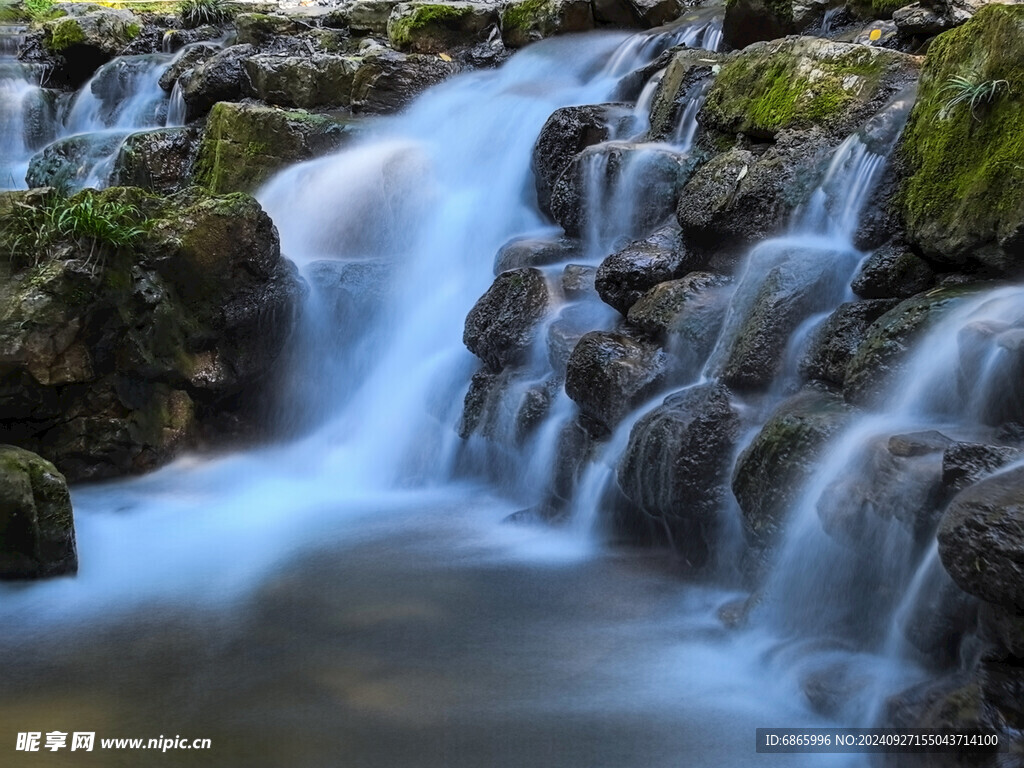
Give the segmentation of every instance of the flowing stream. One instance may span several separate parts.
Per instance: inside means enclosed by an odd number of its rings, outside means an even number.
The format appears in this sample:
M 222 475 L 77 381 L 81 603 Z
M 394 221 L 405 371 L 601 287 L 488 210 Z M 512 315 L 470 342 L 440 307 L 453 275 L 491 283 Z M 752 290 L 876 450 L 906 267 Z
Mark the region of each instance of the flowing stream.
M 461 342 L 465 315 L 491 283 L 494 253 L 511 238 L 545 228 L 535 203 L 529 157 L 541 126 L 556 107 L 612 101 L 623 79 L 681 40 L 716 47 L 721 28 L 705 23 L 632 36 L 604 33 L 546 41 L 526 48 L 498 70 L 466 73 L 438 86 L 342 152 L 284 170 L 258 194 L 280 230 L 283 248 L 313 287 L 280 420 L 300 435 L 289 442 L 234 454 L 185 457 L 146 477 L 74 489 L 81 569 L 78 578 L 0 587 L 2 720 L 13 730 L 96 730 L 101 736 L 209 736 L 216 758 L 169 752 L 160 765 L 275 766 L 554 766 L 565 767 L 860 766 L 858 756 L 755 755 L 754 728 L 869 723 L 880 699 L 917 675 L 891 629 L 913 606 L 934 556 L 903 557 L 913 545 L 894 531 L 878 556 L 901 555 L 895 598 L 867 638 L 833 633 L 866 604 L 839 597 L 867 566 L 838 550 L 817 524 L 816 500 L 872 435 L 952 421 L 967 433 L 978 417 L 940 398 L 922 411 L 922 397 L 889 404 L 842 435 L 796 508 L 748 628 L 727 631 L 717 611 L 742 594 L 727 577 L 719 586 L 687 584 L 671 556 L 605 548 L 595 537 L 602 499 L 633 422 L 661 396 L 629 417 L 580 484 L 574 523 L 557 530 L 499 524 L 508 514 L 542 500 L 559 429 L 574 409 L 560 394 L 531 444 L 499 454 L 500 468 L 474 474 L 456 430 L 474 361 Z M 849 296 L 849 280 L 864 255 L 850 245 L 858 215 L 886 160 L 855 134 L 838 148 L 787 234 L 757 246 L 743 264 L 718 343 L 695 380 L 717 377 L 763 275 L 776 269 L 817 296 L 791 330 L 793 360 L 813 326 Z M 167 122 L 167 96 L 152 90 L 165 58 L 126 57 L 101 70 L 67 113 L 66 131 L 113 130 Z M 1018 322 L 1019 291 L 1002 289 L 967 300 L 936 334 L 984 320 Z M 809 676 L 857 677 L 831 721 L 812 711 L 805 693 Z M 948 381 L 957 360 L 948 340 L 937 355 L 925 344 L 908 380 Z M 368 298 L 339 325 L 329 309 L 332 283 L 362 275 Z M 684 156 L 693 140 L 696 106 L 687 106 L 671 141 L 640 151 Z M 632 222 L 618 219 L 593 236 L 592 260 L 630 230 Z M 69 754 L 67 765 L 138 765 L 124 756 Z M 979 342 L 994 389 L 1002 379 L 997 342 Z M 792 388 L 795 368 L 786 364 L 776 383 L 773 402 Z M 106 81 L 133 85 L 131 98 L 107 99 Z M 612 319 L 584 306 L 590 328 Z M 534 374 L 543 376 L 547 362 L 539 349 Z M 15 98 L 0 79 L 0 99 Z

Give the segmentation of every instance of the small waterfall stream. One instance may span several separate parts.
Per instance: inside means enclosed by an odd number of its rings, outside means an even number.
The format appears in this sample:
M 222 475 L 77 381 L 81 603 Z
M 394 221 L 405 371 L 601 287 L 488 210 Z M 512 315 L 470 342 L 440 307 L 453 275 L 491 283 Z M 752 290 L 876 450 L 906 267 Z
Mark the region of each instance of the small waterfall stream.
M 52 138 L 53 107 L 39 86 L 38 71 L 30 65 L 21 63 L 17 58 L 18 50 L 24 38 L 25 28 L 11 25 L 0 25 L 0 190 L 22 188 L 29 160 L 35 150 Z

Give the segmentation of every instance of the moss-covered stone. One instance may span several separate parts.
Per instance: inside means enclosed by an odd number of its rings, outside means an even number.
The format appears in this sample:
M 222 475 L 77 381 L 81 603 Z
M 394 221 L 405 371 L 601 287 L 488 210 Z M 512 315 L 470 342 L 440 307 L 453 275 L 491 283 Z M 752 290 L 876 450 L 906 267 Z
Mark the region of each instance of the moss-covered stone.
M 500 24 L 503 41 L 508 47 L 520 47 L 549 36 L 592 29 L 594 25 L 592 6 L 588 0 L 521 0 L 508 5 L 501 11 Z
M 344 121 L 299 110 L 286 110 L 270 107 L 221 102 L 211 110 L 199 144 L 194 170 L 194 181 L 216 194 L 255 190 L 275 172 L 286 165 L 332 151 L 351 135 L 351 125 Z
M 284 16 L 274 14 L 252 13 L 241 13 L 234 18 L 237 32 L 237 43 L 242 44 L 262 45 L 272 40 L 276 37 L 294 35 L 303 30 L 306 25 Z
M 351 93 L 355 75 L 362 61 L 360 56 L 318 53 L 298 55 L 260 54 L 247 59 L 244 65 L 254 95 L 267 103 L 279 106 L 306 109 L 325 107 L 347 107 L 351 102 Z
M 78 570 L 71 500 L 65 479 L 52 463 L 31 452 L 9 445 L 0 445 L 0 578 L 29 578 L 73 574 Z
M 389 40 L 396 49 L 424 53 L 437 53 L 461 45 L 470 45 L 483 39 L 487 30 L 499 21 L 496 6 L 482 3 L 454 2 L 450 3 L 403 3 L 396 6 L 389 19 L 387 28 Z
M 1016 274 L 1024 272 L 1024 133 L 1020 129 L 1024 98 L 1024 6 L 987 5 L 966 25 L 938 36 L 928 51 L 918 101 L 911 115 L 899 152 L 908 172 L 898 199 L 909 238 L 932 258 L 957 264 L 979 263 L 995 271 Z M 1003 80 L 990 101 L 983 101 L 972 110 L 969 103 L 946 109 L 958 90 L 949 84 L 952 77 L 963 77 L 978 85 Z
M 875 101 L 888 69 L 908 66 L 907 57 L 872 47 L 839 43 L 813 38 L 792 38 L 752 46 L 737 54 L 722 66 L 701 113 L 701 124 L 725 133 L 743 133 L 763 138 L 772 138 L 782 129 L 834 125 L 867 103 Z
M 86 40 L 84 33 L 78 21 L 73 18 L 62 18 L 48 25 L 49 34 L 45 41 L 47 48 L 54 52 L 61 52 L 73 45 L 82 43 Z

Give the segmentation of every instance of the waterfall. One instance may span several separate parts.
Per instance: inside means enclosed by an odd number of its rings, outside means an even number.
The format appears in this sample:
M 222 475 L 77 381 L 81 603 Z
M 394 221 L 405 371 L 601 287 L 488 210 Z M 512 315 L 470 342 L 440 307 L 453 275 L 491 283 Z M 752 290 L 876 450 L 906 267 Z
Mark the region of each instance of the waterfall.
M 0 190 L 24 188 L 28 161 L 35 149 L 52 137 L 53 111 L 40 86 L 35 68 L 17 61 L 18 50 L 24 39 L 25 28 L 0 24 Z

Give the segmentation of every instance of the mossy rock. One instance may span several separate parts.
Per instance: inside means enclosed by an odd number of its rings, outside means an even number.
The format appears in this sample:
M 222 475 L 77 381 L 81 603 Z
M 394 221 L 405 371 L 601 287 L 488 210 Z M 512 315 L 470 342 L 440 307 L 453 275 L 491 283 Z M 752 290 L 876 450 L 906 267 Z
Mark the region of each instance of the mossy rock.
M 45 35 L 44 43 L 48 50 L 57 53 L 65 53 L 70 49 L 77 46 L 90 49 L 99 54 L 108 58 L 117 55 L 132 41 L 138 37 L 141 31 L 141 20 L 129 11 L 121 9 L 95 8 L 81 15 L 66 16 L 46 22 L 43 26 Z
M 500 25 L 504 44 L 510 47 L 521 47 L 535 41 L 554 35 L 588 30 L 594 27 L 593 9 L 589 0 L 520 0 L 503 7 L 500 18 Z
M 487 31 L 498 22 L 497 7 L 489 4 L 466 2 L 446 3 L 401 3 L 394 8 L 388 22 L 387 29 L 389 41 L 398 50 L 425 53 L 439 53 L 455 47 L 475 44 L 485 39 Z
M 29 578 L 74 574 L 78 567 L 71 500 L 65 478 L 52 463 L 29 451 L 9 445 L 0 445 L 0 579 Z
M 808 388 L 789 399 L 778 407 L 737 461 L 732 480 L 732 489 L 742 511 L 745 530 L 757 546 L 766 547 L 774 541 L 800 496 L 805 482 L 810 478 L 823 454 L 829 439 L 847 425 L 854 412 L 837 394 Z
M 875 19 L 884 20 L 891 19 L 895 11 L 908 5 L 907 0 L 848 0 L 847 5 L 856 15 L 865 20 Z
M 215 194 L 254 191 L 281 168 L 334 150 L 353 134 L 348 122 L 299 110 L 287 110 L 264 106 L 222 102 L 215 105 L 211 111 L 200 141 L 194 168 L 194 180 Z
M 907 172 L 898 200 L 909 238 L 928 256 L 947 263 L 980 265 L 998 273 L 1018 275 L 1024 272 L 1024 133 L 1020 130 L 1024 101 L 1024 6 L 988 5 L 963 26 L 938 36 L 929 49 L 918 99 L 898 150 Z M 1003 81 L 989 101 L 946 108 L 958 91 L 949 84 L 952 77 L 963 77 L 977 84 Z
M 700 122 L 706 128 L 725 134 L 745 134 L 764 139 L 773 139 L 781 130 L 815 127 L 850 132 L 909 80 L 913 79 L 915 63 L 912 58 L 899 53 L 868 46 L 840 43 L 814 38 L 802 37 L 755 44 L 735 55 L 723 65 L 700 113 Z
M 822 18 L 828 7 L 841 5 L 841 0 L 831 0 L 827 2 L 805 2 L 790 0 L 727 0 L 723 25 L 723 41 L 731 48 L 743 48 L 755 42 L 782 38 L 788 35 L 798 34 Z
M 361 57 L 336 54 L 317 54 L 294 55 L 260 54 L 247 59 L 244 64 L 254 95 L 264 101 L 277 106 L 310 109 L 325 107 L 347 107 L 351 102 L 351 93 L 355 75 L 362 61 Z
M 288 17 L 274 14 L 252 13 L 241 13 L 234 18 L 237 32 L 237 43 L 242 44 L 263 45 L 278 37 L 292 36 L 308 28 L 307 25 Z

